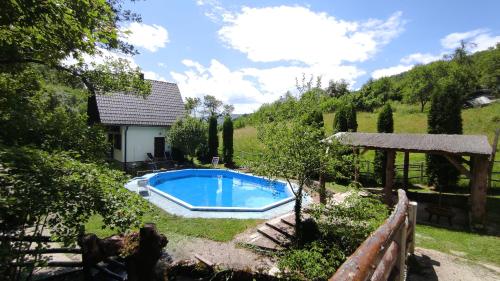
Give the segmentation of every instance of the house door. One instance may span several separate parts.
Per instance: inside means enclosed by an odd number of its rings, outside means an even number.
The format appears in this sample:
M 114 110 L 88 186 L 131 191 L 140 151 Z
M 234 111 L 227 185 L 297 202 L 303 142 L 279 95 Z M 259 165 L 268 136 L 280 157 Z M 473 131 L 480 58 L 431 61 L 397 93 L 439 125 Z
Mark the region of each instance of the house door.
M 166 156 L 164 156 L 165 150 L 165 138 L 163 137 L 155 137 L 154 142 L 154 157 L 157 158 L 162 158 Z

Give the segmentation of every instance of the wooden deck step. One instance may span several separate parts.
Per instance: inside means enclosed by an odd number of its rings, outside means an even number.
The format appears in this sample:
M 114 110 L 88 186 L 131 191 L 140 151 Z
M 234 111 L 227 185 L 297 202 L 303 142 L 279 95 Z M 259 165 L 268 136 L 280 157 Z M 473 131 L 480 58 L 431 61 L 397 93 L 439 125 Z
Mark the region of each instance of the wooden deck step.
M 294 227 L 281 221 L 276 221 L 278 222 L 266 222 L 265 224 L 268 226 L 281 233 L 289 238 L 294 238 L 295 236 L 295 231 Z
M 295 225 L 295 219 L 293 218 L 287 217 L 283 217 L 285 218 L 281 218 L 281 222 L 282 222 L 292 227 L 296 226 Z
M 256 247 L 262 250 L 267 251 L 278 251 L 283 250 L 283 247 L 277 244 L 273 241 L 264 236 L 259 233 L 255 233 L 251 239 L 244 243 L 252 247 Z
M 284 247 L 290 244 L 290 240 L 287 236 L 276 230 L 270 227 L 265 225 L 257 229 L 258 232 L 275 243 L 279 245 Z

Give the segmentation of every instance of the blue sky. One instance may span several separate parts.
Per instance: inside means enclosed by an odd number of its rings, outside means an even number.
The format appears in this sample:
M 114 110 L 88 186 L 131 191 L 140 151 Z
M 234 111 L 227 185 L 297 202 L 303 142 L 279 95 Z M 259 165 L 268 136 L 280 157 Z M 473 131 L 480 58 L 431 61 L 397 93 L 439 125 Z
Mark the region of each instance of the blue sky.
M 263 103 L 274 101 L 287 91 L 295 89 L 295 78 L 304 74 L 322 77 L 323 86 L 327 85 L 329 80 L 347 79 L 353 89 L 358 88 L 371 77 L 376 78 L 401 72 L 409 69 L 415 64 L 433 61 L 452 51 L 462 39 L 477 44 L 469 49 L 473 52 L 485 49 L 500 41 L 500 21 L 498 17 L 500 2 L 495 0 L 486 1 L 430 1 L 426 0 L 412 1 L 255 1 L 191 0 L 173 1 L 148 0 L 129 4 L 130 8 L 142 15 L 143 22 L 121 27 L 131 32 L 123 38 L 138 47 L 140 54 L 128 59 L 142 68 L 148 78 L 170 81 L 178 84 L 183 97 L 214 95 L 225 102 L 235 104 L 236 113 L 252 112 Z

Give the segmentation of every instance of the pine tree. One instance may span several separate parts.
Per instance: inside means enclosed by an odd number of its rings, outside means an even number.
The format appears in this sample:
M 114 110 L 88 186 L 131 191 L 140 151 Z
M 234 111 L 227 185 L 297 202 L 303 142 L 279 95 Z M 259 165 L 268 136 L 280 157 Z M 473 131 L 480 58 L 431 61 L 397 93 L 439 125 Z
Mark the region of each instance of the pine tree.
M 232 120 L 230 116 L 226 116 L 224 120 L 223 127 L 223 159 L 227 167 L 228 166 L 232 166 L 233 164 L 233 152 L 234 154 L 233 145 L 233 124 Z
M 431 107 L 428 116 L 428 134 L 462 134 L 462 121 L 461 117 L 462 99 L 462 92 L 458 83 L 450 77 L 450 78 L 442 80 L 441 87 L 432 97 L 431 102 Z M 440 189 L 450 188 L 457 185 L 459 174 L 457 169 L 444 157 L 439 155 L 428 155 L 427 160 L 427 169 L 429 184 L 433 184 Z
M 393 113 L 390 104 L 386 104 L 382 109 L 378 116 L 377 125 L 377 131 L 380 133 L 393 133 L 394 129 L 393 118 Z M 375 177 L 378 183 L 385 186 L 385 179 L 386 174 L 385 173 L 386 169 L 387 157 L 387 153 L 382 151 L 376 151 L 374 161 L 374 169 Z
M 209 123 L 208 142 L 208 148 L 210 157 L 214 157 L 218 156 L 218 141 L 217 118 L 215 115 L 211 115 L 209 119 Z
M 351 104 L 341 105 L 340 107 L 335 115 L 333 126 L 334 132 L 356 132 L 358 124 L 357 123 L 357 116 L 355 108 Z

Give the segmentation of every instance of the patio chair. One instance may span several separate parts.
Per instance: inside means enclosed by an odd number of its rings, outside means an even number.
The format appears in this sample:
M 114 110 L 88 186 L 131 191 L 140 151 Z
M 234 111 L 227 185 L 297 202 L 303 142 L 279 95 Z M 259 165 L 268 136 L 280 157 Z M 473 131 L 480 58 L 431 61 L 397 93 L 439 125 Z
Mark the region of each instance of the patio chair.
M 219 157 L 213 157 L 212 160 L 211 164 L 213 168 L 216 168 L 219 162 Z
M 147 179 L 139 178 L 137 181 L 137 193 L 140 195 L 142 191 L 144 191 L 148 194 L 148 198 L 151 194 L 151 192 L 149 188 L 148 181 Z
M 146 153 L 147 155 L 147 161 L 146 161 L 148 165 L 148 170 L 151 166 L 152 170 L 157 170 L 157 162 L 152 154 L 153 153 Z

